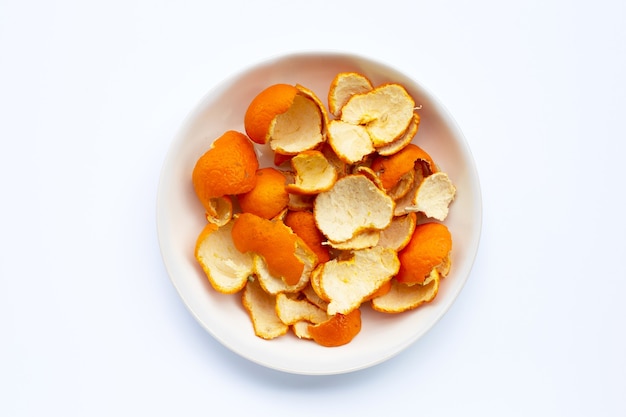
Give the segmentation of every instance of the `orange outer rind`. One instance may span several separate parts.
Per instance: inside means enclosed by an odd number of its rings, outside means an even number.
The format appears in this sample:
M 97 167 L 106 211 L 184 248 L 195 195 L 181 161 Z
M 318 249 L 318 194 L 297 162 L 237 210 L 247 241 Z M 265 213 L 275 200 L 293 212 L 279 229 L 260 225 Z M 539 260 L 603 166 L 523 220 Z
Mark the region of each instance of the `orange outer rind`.
M 244 118 L 244 124 L 246 132 L 251 140 L 259 144 L 263 144 L 267 143 L 269 139 L 270 127 L 275 117 L 288 111 L 292 105 L 295 97 L 298 93 L 298 89 L 294 86 L 286 84 L 274 84 L 261 91 L 250 103 L 246 111 Z
M 444 263 L 451 252 L 452 246 L 451 234 L 446 226 L 440 223 L 434 222 L 430 222 L 417 225 L 409 242 L 404 249 L 397 254 L 400 261 L 400 267 L 396 278 L 400 283 L 415 284 L 422 284 L 431 273 L 431 271 Z
M 273 221 L 248 213 L 241 213 L 234 221 L 232 232 L 232 237 L 235 247 L 242 253 L 252 252 L 262 256 L 267 264 L 269 272 L 273 275 L 284 279 L 287 285 L 296 285 L 300 280 L 305 270 L 305 262 L 313 268 L 317 263 L 317 257 L 306 244 L 303 240 L 281 221 Z
M 326 321 L 315 325 L 308 325 L 309 334 L 314 341 L 319 344 L 326 347 L 337 347 L 347 344 L 352 341 L 361 330 L 361 314 L 360 309 L 356 309 L 345 315 L 341 314 L 336 314 Z
M 211 199 L 219 197 L 247 192 L 254 187 L 256 180 L 255 173 L 258 168 L 258 161 L 253 144 L 246 136 L 239 132 L 231 130 L 225 133 L 213 142 L 210 149 L 203 154 L 197 161 L 192 172 L 192 181 L 195 193 L 209 214 L 213 209 Z

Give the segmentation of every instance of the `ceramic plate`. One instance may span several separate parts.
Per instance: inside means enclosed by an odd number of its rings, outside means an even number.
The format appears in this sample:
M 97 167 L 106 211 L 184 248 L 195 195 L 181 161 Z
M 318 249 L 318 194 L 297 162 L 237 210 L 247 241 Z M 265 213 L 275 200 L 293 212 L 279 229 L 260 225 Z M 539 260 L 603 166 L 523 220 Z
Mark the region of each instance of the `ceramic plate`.
M 453 119 L 439 102 L 417 81 L 385 64 L 360 56 L 332 53 L 304 53 L 283 56 L 253 65 L 223 82 L 207 94 L 190 114 L 170 147 L 162 169 L 157 198 L 157 218 L 158 234 L 163 260 L 172 282 L 189 311 L 212 336 L 225 346 L 245 358 L 269 368 L 296 374 L 336 374 L 360 370 L 380 363 L 394 356 L 414 343 L 438 322 L 459 295 L 469 275 L 479 243 L 482 212 L 480 189 L 476 169 L 468 144 Z M 257 93 L 273 83 L 301 84 L 312 90 L 325 102 L 331 81 L 336 74 L 343 71 L 355 71 L 366 74 L 375 86 L 387 82 L 397 82 L 404 85 L 420 107 L 421 125 L 413 142 L 428 151 L 443 171 L 447 172 L 458 191 L 445 223 L 453 235 L 452 268 L 449 275 L 442 282 L 438 295 L 434 301 L 415 310 L 397 315 L 378 313 L 363 305 L 362 310 L 362 330 L 352 342 L 342 347 L 327 348 L 310 341 L 299 340 L 291 334 L 269 341 L 255 337 L 249 319 L 241 304 L 240 294 L 224 295 L 213 290 L 193 255 L 196 238 L 205 224 L 204 210 L 196 198 L 191 184 L 191 173 L 196 161 L 210 146 L 213 140 L 232 129 L 244 132 L 243 119 L 248 104 Z M 262 166 L 272 166 L 271 153 L 259 148 L 259 161 Z

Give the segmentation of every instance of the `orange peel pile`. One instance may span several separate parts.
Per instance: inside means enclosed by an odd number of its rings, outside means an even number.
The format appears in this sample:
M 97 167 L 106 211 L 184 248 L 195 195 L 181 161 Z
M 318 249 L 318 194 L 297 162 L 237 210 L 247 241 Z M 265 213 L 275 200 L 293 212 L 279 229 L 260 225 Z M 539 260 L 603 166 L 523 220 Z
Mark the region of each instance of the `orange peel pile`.
M 329 84 L 327 109 L 315 93 L 302 85 L 272 84 L 252 98 L 243 117 L 245 132 L 229 131 L 217 139 L 197 161 L 192 174 L 193 188 L 205 211 L 206 225 L 197 238 L 194 255 L 214 290 L 226 294 L 241 293 L 242 308 L 249 315 L 254 334 L 263 339 L 271 340 L 291 333 L 298 339 L 312 341 L 327 348 L 349 344 L 360 333 L 363 307 L 376 312 L 397 314 L 413 310 L 435 299 L 452 263 L 452 235 L 444 223 L 456 193 L 452 180 L 424 149 L 414 143 L 421 120 L 415 99 L 401 84 L 389 82 L 378 85 L 359 72 L 341 72 Z M 256 151 L 260 145 L 274 152 L 274 167 L 259 167 Z

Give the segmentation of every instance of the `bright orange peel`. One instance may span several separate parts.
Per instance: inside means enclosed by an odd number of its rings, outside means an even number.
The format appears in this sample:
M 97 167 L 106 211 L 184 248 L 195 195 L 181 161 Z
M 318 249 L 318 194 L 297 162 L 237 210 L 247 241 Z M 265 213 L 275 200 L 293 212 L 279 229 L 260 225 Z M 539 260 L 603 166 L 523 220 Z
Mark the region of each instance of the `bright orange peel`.
M 400 267 L 396 278 L 399 282 L 411 284 L 419 284 L 423 283 L 433 270 L 446 262 L 452 248 L 452 240 L 451 235 L 447 227 L 443 224 L 435 222 L 421 223 L 416 227 L 411 239 L 405 248 L 398 253 L 398 257 L 400 261 Z
M 326 347 L 335 347 L 344 345 L 349 343 L 360 333 L 361 327 L 361 311 L 357 309 L 345 315 L 341 314 L 337 314 L 331 317 L 327 321 L 314 325 L 309 325 L 308 330 L 311 337 L 316 343 Z
M 281 221 L 273 221 L 248 213 L 241 213 L 234 221 L 232 232 L 232 237 L 235 247 L 242 253 L 252 252 L 262 256 L 267 264 L 269 272 L 273 275 L 284 279 L 287 285 L 296 285 L 305 271 L 305 264 L 317 264 L 317 257 L 295 233 Z
M 209 213 L 213 209 L 211 199 L 218 197 L 243 193 L 252 189 L 256 181 L 255 173 L 258 168 L 258 160 L 252 143 L 246 136 L 239 132 L 231 130 L 225 133 L 214 141 L 209 149 L 197 160 L 192 173 L 192 181 L 195 193 L 205 208 Z
M 266 167 L 257 170 L 255 173 L 256 178 L 255 185 L 250 191 L 238 195 L 237 198 L 242 211 L 254 214 L 267 219 L 273 218 L 286 208 L 289 202 L 289 196 L 286 187 L 286 179 L 284 174 L 280 171 L 272 167 Z

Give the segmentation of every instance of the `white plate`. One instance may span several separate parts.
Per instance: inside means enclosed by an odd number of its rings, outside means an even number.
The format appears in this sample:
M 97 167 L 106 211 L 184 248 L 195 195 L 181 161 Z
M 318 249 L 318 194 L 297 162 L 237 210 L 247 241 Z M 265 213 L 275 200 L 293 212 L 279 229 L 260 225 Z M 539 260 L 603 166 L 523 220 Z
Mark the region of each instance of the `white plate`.
M 459 294 L 469 275 L 478 246 L 482 219 L 482 208 L 479 182 L 471 152 L 460 130 L 442 105 L 416 81 L 384 64 L 359 56 L 330 53 L 304 53 L 279 57 L 250 67 L 226 80 L 207 94 L 192 112 L 172 144 L 162 169 L 157 200 L 157 225 L 162 256 L 172 282 L 189 311 L 208 332 L 229 349 L 254 362 L 273 369 L 298 374 L 334 374 L 350 372 L 372 366 L 393 357 L 419 339 L 443 316 Z M 368 306 L 362 307 L 362 330 L 352 342 L 345 346 L 333 348 L 322 347 L 313 342 L 300 340 L 290 334 L 271 341 L 262 340 L 254 335 L 249 318 L 242 307 L 239 294 L 227 296 L 214 291 L 193 256 L 195 241 L 205 223 L 204 212 L 193 191 L 191 173 L 196 161 L 209 147 L 212 141 L 231 128 L 245 133 L 243 119 L 248 103 L 259 91 L 274 83 L 302 84 L 315 92 L 325 102 L 331 80 L 340 71 L 358 71 L 368 76 L 375 86 L 385 82 L 398 82 L 404 85 L 422 107 L 420 111 L 421 123 L 414 142 L 428 151 L 443 171 L 447 172 L 457 188 L 457 195 L 445 222 L 453 235 L 452 270 L 442 283 L 439 293 L 434 301 L 413 311 L 397 315 L 389 315 L 372 311 Z M 259 159 L 262 166 L 272 165 L 270 153 L 260 150 Z

